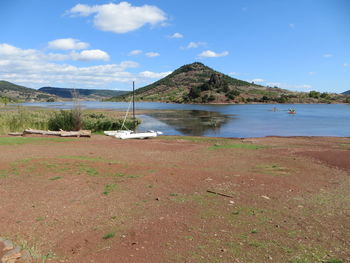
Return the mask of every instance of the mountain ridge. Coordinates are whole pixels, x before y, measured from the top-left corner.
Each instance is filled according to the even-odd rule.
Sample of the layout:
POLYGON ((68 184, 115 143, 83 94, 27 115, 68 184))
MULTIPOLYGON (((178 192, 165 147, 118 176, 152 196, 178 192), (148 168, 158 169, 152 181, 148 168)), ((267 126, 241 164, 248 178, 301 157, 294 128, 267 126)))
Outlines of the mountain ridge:
MULTIPOLYGON (((135 90, 135 99, 141 101, 152 101, 176 103, 341 103, 345 102, 345 95, 326 93, 321 93, 316 91, 304 92, 299 92, 291 91, 277 87, 273 87, 258 85, 252 82, 236 79, 215 70, 199 62, 195 62, 191 64, 184 65, 177 69, 167 76, 151 84, 135 90)), ((128 101, 132 95, 132 91, 128 93, 120 96, 110 98, 109 101, 128 101)))
POLYGON ((127 91, 115 90, 101 89, 74 89, 70 88, 48 87, 43 87, 38 90, 40 91, 60 97, 66 99, 71 99, 75 96, 74 94, 80 98, 81 99, 91 99, 98 100, 111 97, 114 96, 118 96, 127 93, 127 91))

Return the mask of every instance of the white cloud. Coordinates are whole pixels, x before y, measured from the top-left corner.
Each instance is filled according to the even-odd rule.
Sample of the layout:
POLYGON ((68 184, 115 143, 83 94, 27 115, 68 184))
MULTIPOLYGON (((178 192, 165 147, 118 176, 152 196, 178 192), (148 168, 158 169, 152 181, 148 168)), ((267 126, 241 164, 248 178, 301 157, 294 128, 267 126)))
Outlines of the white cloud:
POLYGON ((76 50, 85 49, 89 47, 89 44, 85 42, 80 42, 79 40, 71 38, 65 38, 63 39, 58 39, 51 41, 48 43, 48 47, 51 49, 66 50, 76 50))
POLYGON ((348 63, 344 63, 343 65, 344 67, 348 67, 350 65, 348 63))
POLYGON ((310 75, 315 75, 317 73, 312 71, 307 73, 310 75))
POLYGON ((208 43, 204 42, 189 42, 189 44, 183 49, 188 49, 197 48, 201 46, 204 46, 208 43))
POLYGON ((172 34, 174 35, 168 36, 171 38, 177 38, 175 39, 183 38, 183 35, 182 34, 177 32, 177 33, 172 34))
POLYGON ((146 78, 155 78, 157 79, 162 78, 172 73, 172 71, 164 72, 157 73, 149 71, 144 71, 139 73, 139 76, 146 78))
POLYGON ((290 23, 289 26, 292 30, 293 29, 295 28, 295 24, 294 23, 290 23))
POLYGON ((160 56, 160 54, 156 52, 147 52, 145 55, 148 57, 155 57, 160 56))
POLYGON ((81 67, 65 63, 56 63, 51 61, 56 60, 62 60, 65 58, 73 59, 73 55, 77 59, 82 60, 86 59, 93 60, 106 58, 106 53, 93 50, 85 50, 88 52, 73 52, 66 54, 56 54, 52 53, 46 54, 34 49, 22 49, 6 44, 0 44, 0 79, 35 88, 46 85, 64 87, 97 88, 105 87, 114 83, 129 83, 134 80, 140 83, 148 83, 153 80, 165 76, 171 72, 163 72, 159 73, 148 71, 144 71, 140 73, 131 73, 126 70, 139 67, 139 63, 132 61, 123 61, 119 63, 97 65, 93 66, 81 67))
POLYGON ((273 87, 275 86, 284 89, 298 91, 309 91, 313 89, 312 85, 306 84, 300 84, 294 85, 296 84, 291 84, 275 82, 270 82, 266 84, 269 86, 273 87))
POLYGON ((257 79, 252 79, 251 82, 257 83, 261 82, 265 82, 265 80, 260 78, 255 78, 257 79))
POLYGON ((93 15, 93 22, 97 29, 104 31, 108 31, 120 34, 125 33, 139 29, 146 24, 155 25, 164 23, 167 19, 166 14, 162 10, 155 6, 148 5, 138 6, 133 6, 127 2, 120 2, 119 4, 109 3, 109 4, 89 6, 90 5, 79 4, 70 9, 68 12, 73 15, 86 16, 93 15))
POLYGON ((129 52, 128 55, 129 56, 135 56, 140 54, 144 51, 140 50, 133 50, 129 52))
POLYGON ((75 52, 75 51, 68 53, 63 54, 61 53, 43 53, 42 51, 31 49, 21 49, 8 44, 0 44, 0 55, 4 58, 17 59, 21 59, 27 61, 36 61, 40 60, 45 61, 59 61, 72 60, 87 61, 98 60, 109 61, 109 55, 104 51, 98 49, 92 50, 84 50, 80 52, 75 52))
POLYGON ((326 54, 323 54, 324 59, 325 58, 329 58, 333 57, 333 54, 328 54, 330 53, 326 54))
POLYGON ((205 50, 207 51, 204 51, 200 54, 197 56, 200 58, 205 58, 222 57, 226 56, 230 53, 228 51, 224 51, 221 53, 217 53, 213 51, 209 50, 205 50))
POLYGON ((109 56, 107 53, 101 50, 97 49, 93 50, 86 50, 82 51, 79 53, 72 52, 71 55, 74 60, 87 61, 99 60, 108 61, 110 57, 109 56))

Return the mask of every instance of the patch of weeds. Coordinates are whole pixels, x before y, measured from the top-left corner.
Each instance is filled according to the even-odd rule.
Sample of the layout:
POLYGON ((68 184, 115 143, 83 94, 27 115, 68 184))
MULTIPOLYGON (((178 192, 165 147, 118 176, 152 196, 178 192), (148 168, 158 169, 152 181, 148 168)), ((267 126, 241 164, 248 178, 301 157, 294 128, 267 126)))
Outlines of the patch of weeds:
POLYGON ((268 175, 277 176, 284 176, 289 175, 289 169, 278 165, 279 164, 264 164, 262 165, 257 165, 256 168, 258 171, 268 175))
POLYGON ((249 241, 248 244, 249 246, 257 248, 262 247, 266 247, 266 244, 265 243, 254 240, 253 241, 249 241))
POLYGON ((255 150, 264 148, 266 147, 252 144, 216 144, 214 145, 209 147, 208 149, 210 150, 227 149, 244 149, 255 150))
POLYGON ((115 184, 109 184, 105 185, 103 194, 106 195, 107 195, 111 192, 114 191, 117 187, 117 185, 115 184))
POLYGON ((41 222, 39 221, 44 221, 46 219, 43 217, 38 217, 37 216, 36 221, 41 222))
POLYGON ((327 260, 326 263, 343 263, 343 261, 342 260, 334 259, 329 259, 331 260, 327 260))
POLYGON ((53 252, 49 252, 45 255, 41 256, 42 262, 43 263, 44 263, 48 260, 50 259, 54 259, 55 258, 55 254, 53 252))
POLYGON ((64 177, 60 176, 54 176, 56 177, 52 177, 47 180, 49 180, 53 181, 58 180, 64 177))
POLYGON ((234 211, 233 210, 232 215, 239 215, 240 213, 240 211, 234 211))
POLYGON ((128 175, 127 178, 139 178, 143 176, 140 175, 128 175))
POLYGON ((2 170, 1 172, 0 170, 0 178, 4 178, 7 177, 7 171, 2 170))
POLYGON ((99 173, 95 168, 88 166, 85 164, 80 163, 79 166, 79 171, 82 173, 84 173, 90 176, 95 176, 99 175, 99 173))
POLYGON ((254 234, 258 233, 257 229, 254 229, 250 232, 253 234, 254 234))
POLYGON ((73 140, 74 139, 60 138, 49 138, 45 137, 41 138, 35 137, 0 137, 0 145, 17 145, 34 143, 47 142, 65 142, 73 140))
POLYGON ((114 232, 110 232, 106 234, 102 237, 102 238, 106 240, 114 237, 115 235, 115 233, 114 232))
POLYGON ((115 177, 123 177, 126 175, 122 173, 113 173, 115 174, 111 174, 110 176, 115 177))
POLYGON ((175 197, 173 196, 178 196, 178 194, 176 193, 171 193, 168 195, 175 197))
POLYGON ((184 239, 188 240, 192 240, 190 241, 194 240, 194 237, 192 236, 184 236, 184 239))

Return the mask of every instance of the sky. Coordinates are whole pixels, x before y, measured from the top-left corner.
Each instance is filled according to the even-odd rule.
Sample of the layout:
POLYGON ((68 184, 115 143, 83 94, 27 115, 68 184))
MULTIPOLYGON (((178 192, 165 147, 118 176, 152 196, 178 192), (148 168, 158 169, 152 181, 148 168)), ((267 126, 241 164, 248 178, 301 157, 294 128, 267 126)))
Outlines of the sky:
POLYGON ((180 66, 198 61, 214 69, 232 77, 264 85, 275 86, 295 91, 343 92, 350 89, 350 0, 168 0, 132 0, 124 1, 84 0, 0 0, 0 80, 4 80, 35 89, 45 86, 68 88, 82 88, 131 90, 133 81, 140 87, 152 83, 169 74, 180 66))

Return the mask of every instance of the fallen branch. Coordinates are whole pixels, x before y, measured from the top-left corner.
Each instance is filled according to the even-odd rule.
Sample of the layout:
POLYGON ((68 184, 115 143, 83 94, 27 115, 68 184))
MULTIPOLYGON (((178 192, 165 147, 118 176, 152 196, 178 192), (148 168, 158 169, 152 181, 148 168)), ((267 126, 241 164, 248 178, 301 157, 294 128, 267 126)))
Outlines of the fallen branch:
POLYGON ((91 131, 89 130, 71 131, 62 131, 64 130, 56 131, 50 131, 40 130, 30 129, 31 128, 24 130, 23 134, 31 134, 44 135, 48 135, 64 137, 91 137, 91 131))
POLYGON ((221 193, 209 190, 206 191, 209 193, 210 193, 222 196, 231 198, 235 198, 232 196, 221 193))

